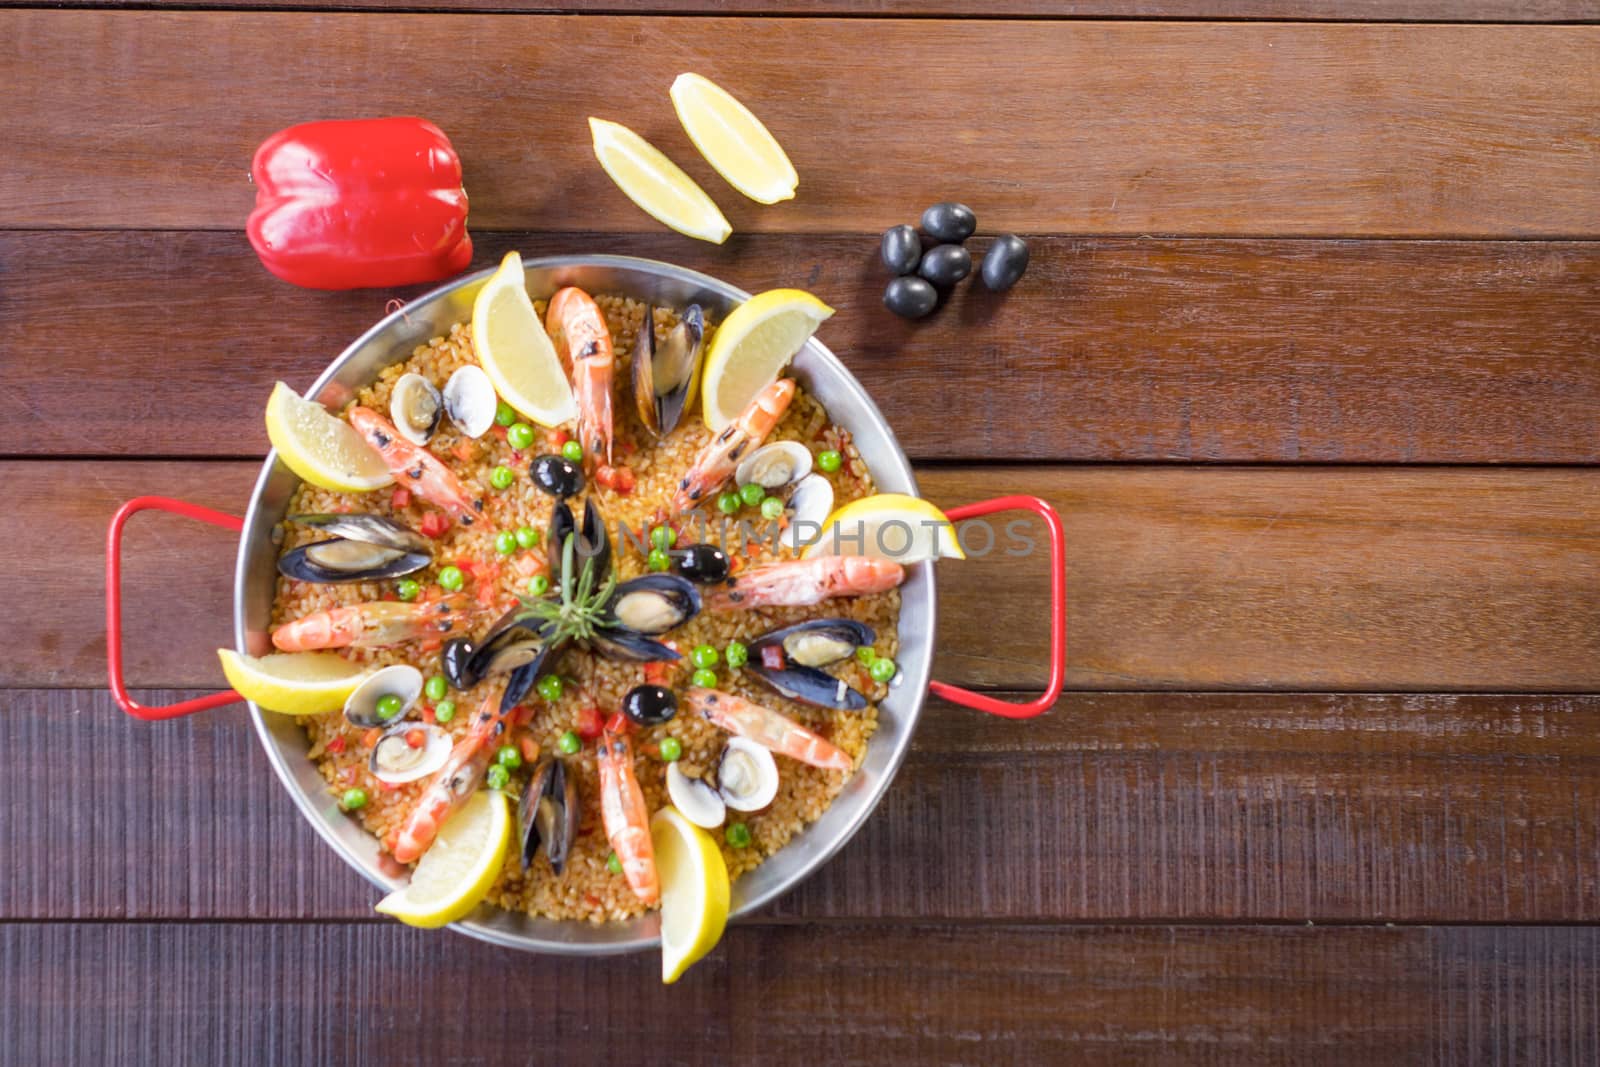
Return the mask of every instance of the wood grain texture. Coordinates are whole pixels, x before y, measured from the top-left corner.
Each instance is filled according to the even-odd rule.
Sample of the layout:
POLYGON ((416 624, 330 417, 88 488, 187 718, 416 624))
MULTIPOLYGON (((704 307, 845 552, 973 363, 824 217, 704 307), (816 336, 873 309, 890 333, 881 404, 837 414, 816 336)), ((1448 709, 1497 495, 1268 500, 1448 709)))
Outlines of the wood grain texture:
POLYGON ((318 117, 424 112, 448 132, 464 158, 476 229, 658 231, 604 177, 592 158, 585 115, 625 119, 711 189, 739 232, 874 232, 952 194, 971 203, 985 226, 1028 233, 1270 235, 1595 236, 1600 213, 1599 79, 1593 73, 1600 28, 1178 23, 396 15, 373 21, 354 15, 9 10, 0 14, 0 56, 14 89, 0 119, 9 164, 0 177, 0 227, 239 228, 253 200, 245 175, 253 147, 276 128, 318 117), (672 113, 665 89, 691 58, 696 70, 734 89, 783 140, 803 179, 799 199, 767 210, 739 198, 697 158, 672 113), (933 77, 904 79, 939 56, 958 57, 933 77))
MULTIPOLYGON (((513 247, 530 256, 592 250, 675 260, 755 291, 801 282, 839 310, 820 335, 864 382, 915 459, 1483 463, 1595 463, 1600 452, 1600 244, 1572 242, 1387 242, 1035 239, 1029 276, 1007 299, 968 284, 931 320, 909 325, 881 308, 884 277, 874 236, 738 236, 721 250, 668 236, 490 233, 477 241, 477 266, 490 266, 513 247)), ((259 412, 276 378, 305 389, 339 351, 381 317, 391 292, 326 293, 295 289, 265 273, 239 233, 0 231, 0 318, 12 353, 0 399, 0 454, 258 456, 268 448, 259 412), (160 373, 105 374, 107 360, 159 352, 160 373)))
MULTIPOLYGON (((938 701, 929 702, 906 764, 877 811, 838 857, 762 914, 761 921, 1230 921, 1555 922, 1600 921, 1600 697, 1072 693, 1041 721, 1008 724, 938 701)), ((15 861, 0 886, 0 920, 367 920, 380 893, 322 844, 277 783, 241 708, 159 725, 127 720, 101 690, 8 691, 5 718, 16 758, 0 783, 0 842, 15 861)), ((179 693, 150 692, 149 702, 175 699, 179 693)))
POLYGON ((1579 1063, 1600 1054, 1594 999, 1600 976, 1600 931, 1562 928, 993 928, 906 927, 734 928, 717 953, 672 987, 660 986, 654 955, 588 960, 528 957, 441 932, 374 926, 73 925, 0 925, 0 1020, 7 1024, 6 1062, 201 1062, 218 1065, 360 1062, 521 1063, 545 1047, 559 1048, 562 1062, 887 1064, 1192 1063, 1239 1065, 1458 1062, 1579 1063), (427 982, 428 1011, 416 1011, 385 990, 398 977, 427 982), (96 1024, 83 1025, 73 1005, 96 1004, 96 1024))
MULTIPOLYGON (((1005 492, 1032 493, 1050 499, 1063 515, 1069 545, 1069 687, 1076 689, 1180 689, 1592 691, 1600 687, 1600 469, 1479 469, 1081 467, 934 467, 921 471, 922 494, 947 507, 1005 492)), ((36 563, 28 581, 49 609, 19 618, 0 684, 12 686, 97 686, 105 679, 101 573, 105 525, 121 500, 146 493, 176 496, 241 513, 258 467, 248 463, 13 462, 0 464, 16 504, 0 515, 0 541, 36 563)), ((127 642, 129 683, 147 686, 204 686, 216 682, 215 646, 229 642, 235 539, 217 530, 161 515, 130 525, 124 585, 128 616, 144 621, 127 642)), ((1046 650, 1044 529, 1031 517, 1008 529, 1002 516, 986 556, 987 536, 977 527, 963 535, 975 558, 964 564, 943 563, 935 675, 958 684, 1024 688, 1043 683, 1046 650)))

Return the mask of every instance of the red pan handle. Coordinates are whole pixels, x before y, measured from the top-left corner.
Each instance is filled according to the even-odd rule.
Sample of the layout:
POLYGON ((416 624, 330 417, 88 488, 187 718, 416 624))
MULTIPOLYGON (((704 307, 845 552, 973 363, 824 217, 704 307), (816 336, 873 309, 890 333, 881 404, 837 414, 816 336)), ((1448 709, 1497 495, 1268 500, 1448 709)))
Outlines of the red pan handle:
POLYGON ((1059 515, 1049 503, 1035 496, 1015 495, 982 501, 952 509, 945 514, 953 522, 1009 510, 1029 510, 1038 514, 1045 524, 1049 536, 1051 559, 1050 590, 1050 621, 1051 633, 1049 682, 1041 696, 1027 703, 1010 703, 939 681, 930 681, 930 693, 954 703, 1011 719, 1038 717, 1054 705, 1065 682, 1066 664, 1066 564, 1064 531, 1059 515))
POLYGON ((127 714, 145 721, 158 721, 187 715, 244 700, 236 691, 229 690, 165 706, 146 708, 129 695, 123 676, 121 601, 121 539, 123 527, 132 515, 142 510, 155 509, 206 522, 236 532, 243 528, 243 519, 177 499, 155 496, 134 498, 122 505, 115 514, 108 530, 106 546, 106 592, 109 687, 114 699, 127 714))

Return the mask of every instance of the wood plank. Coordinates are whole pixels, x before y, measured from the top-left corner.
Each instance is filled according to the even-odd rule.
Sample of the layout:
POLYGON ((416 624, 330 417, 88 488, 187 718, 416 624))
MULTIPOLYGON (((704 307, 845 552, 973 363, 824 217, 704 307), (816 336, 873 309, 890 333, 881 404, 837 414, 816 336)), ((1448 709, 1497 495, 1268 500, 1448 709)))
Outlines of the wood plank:
POLYGON ((425 112, 448 132, 465 159, 477 229, 659 231, 606 181, 592 159, 585 115, 624 118, 713 190, 738 232, 874 232, 950 195, 970 201, 985 226, 1030 233, 1275 235, 1596 236, 1600 210, 1600 144, 1590 123, 1600 100, 1593 62, 1600 27, 1063 22, 404 15, 369 21, 354 15, 12 10, 0 13, 1 56, 15 88, 0 119, 0 141, 11 149, 0 183, 0 227, 239 228, 253 198, 245 173, 253 147, 276 128, 315 117, 403 113, 418 108, 417 78, 426 78, 425 112), (784 141, 804 181, 797 201, 765 211, 733 194, 692 151, 664 93, 683 65, 683 41, 715 41, 693 57, 700 72, 736 90, 784 141), (959 57, 931 77, 905 78, 939 56, 959 57), (438 57, 451 57, 449 78, 430 77, 438 57))
POLYGON ((1376 929, 831 927, 733 929, 716 955, 669 989, 660 985, 654 955, 592 960, 526 957, 450 935, 391 926, 178 925, 0 925, 0 1001, 14 1062, 201 1062, 218 1065, 353 1062, 505 1063, 558 1047, 563 1062, 976 1064, 1101 1063, 1311 1064, 1457 1062, 1575 1063, 1600 1055, 1593 998, 1600 971, 1600 931, 1558 928, 1376 929), (396 1001, 393 982, 409 980, 428 991, 425 1012, 396 1001))
MULTIPOLYGON (((1009 724, 934 700, 927 708, 910 757, 881 806, 840 856, 763 914, 763 921, 821 920, 1583 922, 1600 921, 1600 697, 1073 693, 1042 721, 1009 724)), ((235 708, 163 725, 129 721, 100 690, 24 690, 7 694, 13 768, 0 782, 0 837, 15 861, 0 886, 0 920, 367 919, 379 894, 322 844, 275 781, 242 711, 235 708)), ((179 693, 151 692, 150 702, 175 699, 179 693)))
MULTIPOLYGON (((492 233, 478 241, 477 265, 489 266, 514 247, 531 256, 588 248, 676 260, 754 291, 802 282, 839 310, 821 332, 878 400, 909 454, 918 459, 969 459, 1600 463, 1600 300, 1600 244, 1559 242, 1387 242, 1035 239, 1030 275, 1008 300, 968 285, 931 321, 907 325, 881 308, 882 275, 872 236, 759 236, 690 249, 677 237, 492 233)), ((258 456, 268 448, 258 411, 276 378, 304 388, 346 344, 382 316, 390 292, 322 293, 288 287, 266 273, 237 233, 0 231, 0 312, 15 359, 0 397, 0 454, 258 456), (106 374, 107 359, 131 350, 159 351, 160 374, 106 374)))
MULTIPOLYGON (((922 493, 946 508, 1006 491, 1043 495, 1062 512, 1069 542, 1070 689, 1182 689, 1588 691, 1600 690, 1600 469, 1486 469, 1079 467, 932 467, 921 472, 922 493)), ((257 469, 246 463, 10 461, 0 467, 17 503, 0 515, 0 540, 32 562, 27 581, 51 611, 23 613, 12 633, 14 655, 0 669, 0 685, 60 687, 104 684, 102 591, 85 577, 102 572, 104 527, 120 501, 146 492, 178 497, 241 513, 257 469)), ((215 646, 231 641, 230 587, 236 545, 231 535, 163 516, 134 521, 124 581, 128 618, 140 620, 127 649, 130 682, 147 686, 215 685, 215 646)), ((1000 520, 990 552, 981 529, 967 532, 972 561, 942 564, 936 675, 959 684, 1026 689, 1044 678, 1046 561, 1042 527, 1029 518, 1012 533, 1000 520)))

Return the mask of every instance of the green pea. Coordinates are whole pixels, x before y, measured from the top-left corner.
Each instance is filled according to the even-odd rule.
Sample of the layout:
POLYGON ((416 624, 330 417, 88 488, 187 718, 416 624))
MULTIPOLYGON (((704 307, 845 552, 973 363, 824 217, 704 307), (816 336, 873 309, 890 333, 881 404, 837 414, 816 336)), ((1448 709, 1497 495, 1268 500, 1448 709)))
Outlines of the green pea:
POLYGON ((729 667, 737 669, 743 667, 748 661, 748 649, 743 643, 736 641, 730 641, 724 650, 724 656, 729 667))
POLYGON ((436 675, 428 678, 424 687, 424 692, 430 701, 437 702, 444 699, 448 691, 448 683, 446 678, 441 675, 436 675))
POLYGON ((495 420, 497 424, 503 427, 509 427, 517 421, 517 413, 506 401, 500 400, 497 405, 495 420))
POLYGON ((569 730, 561 735, 557 742, 557 748, 564 754, 570 755, 578 752, 581 747, 581 740, 575 732, 569 730))
POLYGON ((456 712, 456 703, 452 700, 447 699, 438 702, 435 708, 435 721, 440 724, 446 724, 452 720, 456 712))
POLYGON ((743 504, 753 506, 760 504, 766 495, 765 489, 761 486, 751 482, 739 488, 738 493, 743 504))
POLYGON ((607 868, 614 874, 620 875, 623 870, 620 860, 614 851, 609 854, 607 861, 607 868))
POLYGON ((898 670, 897 666, 891 658, 881 657, 874 660, 870 665, 868 669, 870 677, 874 680, 885 684, 894 678, 898 670))
POLYGON ((513 449, 520 451, 528 449, 532 445, 534 438, 534 432, 531 426, 525 423, 517 422, 509 427, 507 431, 507 441, 513 449))
POLYGON ((702 688, 714 688, 718 682, 718 677, 714 670, 703 668, 694 671, 691 678, 692 685, 702 688))
POLYGON ((855 651, 855 655, 857 659, 861 664, 869 666, 876 660, 877 656, 875 649, 871 646, 866 645, 858 647, 855 651))
POLYGON ((748 826, 743 822, 735 822, 727 826, 725 833, 725 839, 730 846, 740 849, 747 848, 751 845, 752 839, 748 826))
POLYGON ((562 456, 570 462, 576 463, 581 462, 584 456, 584 450, 582 445, 576 440, 568 440, 562 447, 561 452, 562 456))
POLYGON ((346 811, 354 811, 363 808, 368 802, 368 793, 360 787, 352 787, 344 791, 340 797, 339 806, 346 811))
POLYGON ((396 586, 396 596, 402 601, 413 601, 419 595, 421 587, 418 581, 411 579, 401 579, 396 586))
POLYGON ((665 550, 675 546, 677 539, 677 533, 671 526, 657 526, 651 532, 650 539, 652 544, 655 548, 665 550))
POLYGON ((515 473, 510 467, 503 465, 498 465, 491 472, 489 480, 492 487, 497 490, 506 490, 512 485, 515 478, 515 473))
POLYGON ((451 592, 460 590, 464 583, 464 576, 462 571, 454 565, 449 565, 440 569, 437 578, 438 583, 442 589, 451 592))
POLYGON ((708 644, 703 644, 695 647, 691 652, 690 658, 694 666, 698 668, 711 668, 716 666, 719 660, 719 655, 715 647, 708 644))
POLYGON ((664 762, 673 763, 682 757, 682 745, 677 739, 669 736, 661 740, 658 744, 658 749, 660 757, 664 762))
POLYGON ((535 528, 527 526, 520 526, 515 530, 514 535, 518 546, 524 549, 530 549, 537 546, 541 539, 540 531, 535 528))
POLYGON ((537 690, 540 696, 548 702, 554 702, 560 699, 564 690, 564 685, 560 677, 552 674, 539 677, 537 684, 537 690))
POLYGON ((736 492, 726 492, 719 495, 717 499, 717 508, 725 514, 730 515, 737 513, 741 506, 742 502, 740 495, 736 492))
POLYGON ((515 552, 518 546, 515 534, 510 531, 501 531, 496 535, 495 542, 496 551, 503 555, 509 555, 515 552))
POLYGON ((384 694, 377 699, 375 706, 377 716, 380 720, 387 721, 396 717, 404 710, 405 704, 400 696, 393 694, 384 694))
POLYGON ((486 776, 486 781, 490 788, 498 790, 502 789, 509 783, 510 773, 506 767, 497 763, 489 767, 486 776))
POLYGON ((658 548, 652 548, 648 555, 647 561, 648 568, 652 571, 664 572, 670 568, 671 558, 665 550, 658 548))
POLYGON ((784 512, 784 503, 779 497, 769 496, 762 500, 760 509, 763 517, 770 520, 777 520, 784 512))
POLYGON ((824 472, 831 473, 839 470, 842 464, 842 457, 839 451, 833 450, 825 450, 817 455, 817 467, 824 472))
POLYGON ((542 597, 547 593, 550 587, 550 582, 547 576, 543 575, 535 575, 530 581, 528 586, 529 594, 535 597, 542 597))
POLYGON ((496 755, 496 763, 508 769, 514 770, 522 765, 523 759, 517 747, 508 744, 500 747, 496 755))

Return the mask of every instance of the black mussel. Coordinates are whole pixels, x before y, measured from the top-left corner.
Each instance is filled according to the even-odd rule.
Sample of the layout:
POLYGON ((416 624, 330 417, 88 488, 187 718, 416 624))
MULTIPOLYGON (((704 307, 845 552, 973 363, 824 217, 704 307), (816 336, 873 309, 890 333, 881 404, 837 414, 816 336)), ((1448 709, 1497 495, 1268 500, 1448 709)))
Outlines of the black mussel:
POLYGON ((654 322, 654 307, 647 307, 632 353, 632 383, 636 409, 643 424, 654 436, 663 437, 672 432, 678 425, 698 373, 703 350, 704 316, 701 307, 695 303, 684 310, 677 325, 663 335, 658 335, 654 322))
POLYGON ((679 709, 676 694, 670 689, 660 685, 638 685, 626 693, 623 699, 621 709, 626 718, 642 727, 659 726, 673 719, 679 709))
POLYGON ((923 257, 918 270, 919 275, 938 288, 949 288, 970 274, 972 264, 971 254, 960 244, 941 244, 928 251, 923 257))
POLYGON ((459 688, 469 688, 488 676, 502 674, 510 674, 499 706, 507 710, 524 699, 535 683, 539 674, 561 646, 548 641, 549 622, 520 606, 502 616, 476 644, 447 643, 442 654, 445 677, 459 688))
POLYGON ((607 607, 607 613, 614 625, 607 629, 619 629, 650 636, 661 634, 694 618, 701 609, 701 597, 693 583, 683 577, 667 574, 649 574, 618 585, 607 607))
POLYGON ((669 662, 681 659, 681 655, 666 644, 651 637, 621 629, 598 630, 588 641, 592 650, 609 658, 639 662, 669 662))
POLYGON ((584 489, 586 481, 581 465, 573 462, 560 455, 549 454, 536 457, 530 465, 530 478, 537 488, 551 495, 561 498, 567 498, 575 495, 584 489))
POLYGON ((901 276, 912 274, 917 270, 922 254, 921 242, 914 228, 907 223, 887 229, 882 236, 881 254, 884 264, 894 275, 901 276))
POLYGON ((796 664, 780 669, 767 668, 752 658, 745 669, 787 698, 820 707, 856 711, 864 709, 867 705, 866 697, 842 680, 816 668, 796 664))
POLYGON ((884 306, 893 313, 906 319, 920 319, 934 310, 939 297, 933 285, 923 278, 916 276, 894 278, 885 289, 883 300, 884 306))
POLYGON ((976 218, 971 208, 959 202, 948 201, 934 204, 923 212, 920 222, 923 233, 941 242, 962 243, 976 231, 976 218))
POLYGON ((278 562, 278 572, 291 579, 321 583, 336 583, 378 580, 400 576, 420 570, 433 561, 430 541, 403 524, 382 516, 366 514, 308 514, 290 517, 289 521, 319 529, 334 535, 329 539, 302 546, 284 555, 278 562))
POLYGON ((452 687, 461 690, 471 689, 483 678, 473 667, 473 657, 477 647, 470 638, 458 637, 445 642, 441 652, 441 666, 443 674, 452 687))
POLYGON ((611 544, 604 520, 594 500, 590 498, 585 501, 582 529, 575 528, 575 520, 568 502, 564 500, 556 504, 551 518, 546 545, 546 553, 552 583, 560 584, 564 565, 564 548, 568 536, 572 534, 574 543, 574 581, 578 578, 587 562, 591 560, 596 588, 610 573, 611 557, 611 544))
POLYGON ((564 761, 547 754, 536 764, 520 801, 518 811, 521 840, 520 861, 522 870, 526 872, 542 848, 554 873, 559 876, 562 872, 573 842, 578 834, 581 812, 576 776, 567 774, 564 761))
POLYGON ((759 659, 764 649, 774 647, 782 650, 785 665, 794 664, 810 667, 824 667, 852 656, 858 648, 874 644, 876 634, 872 627, 855 620, 843 618, 822 618, 803 622, 769 632, 755 639, 750 646, 751 657, 759 659))
POLYGON ((669 551, 674 572, 683 577, 702 584, 713 584, 725 581, 731 570, 730 558, 721 547, 710 543, 700 543, 669 551))
POLYGON ((981 276, 986 286, 993 291, 1002 291, 1012 286, 1022 277, 1029 263, 1029 250, 1027 244, 1014 234, 1007 233, 997 237, 982 261, 981 276))

